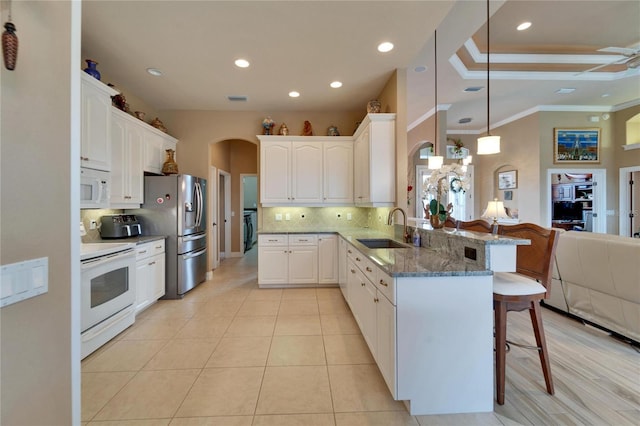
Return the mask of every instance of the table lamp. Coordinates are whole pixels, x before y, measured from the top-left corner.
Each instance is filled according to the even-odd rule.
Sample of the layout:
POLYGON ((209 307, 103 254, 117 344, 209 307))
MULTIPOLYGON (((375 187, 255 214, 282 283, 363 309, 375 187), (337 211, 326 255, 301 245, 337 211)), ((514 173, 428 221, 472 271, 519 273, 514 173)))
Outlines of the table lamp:
POLYGON ((489 218, 493 219, 492 225, 498 225, 498 219, 506 219, 510 217, 506 213, 504 205, 502 201, 498 201, 497 198, 492 201, 489 201, 485 210, 481 217, 489 218))

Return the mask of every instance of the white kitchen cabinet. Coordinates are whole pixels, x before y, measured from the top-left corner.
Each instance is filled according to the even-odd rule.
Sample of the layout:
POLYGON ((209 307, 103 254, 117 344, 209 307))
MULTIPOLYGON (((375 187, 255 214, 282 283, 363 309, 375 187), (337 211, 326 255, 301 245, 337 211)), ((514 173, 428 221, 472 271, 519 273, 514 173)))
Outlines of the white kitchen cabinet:
POLYGON ((112 107, 112 163, 110 204, 111 208, 121 208, 138 207, 143 201, 144 196, 143 189, 143 134, 144 130, 134 117, 112 107))
POLYGON ((161 174, 163 165, 166 160, 166 150, 169 149, 176 150, 177 140, 174 138, 156 129, 149 125, 150 126, 143 126, 144 130, 143 136, 144 150, 144 162, 143 167, 144 171, 156 174, 161 174))
POLYGON ((354 134, 354 200, 356 205, 373 206, 392 206, 395 202, 396 181, 395 170, 396 161, 395 150, 395 114, 368 114, 354 134))
POLYGON ((325 205, 331 204, 348 205, 354 203, 353 190, 354 186, 353 179, 353 143, 326 141, 323 144, 323 198, 322 200, 325 205))
POLYGON ((292 161, 291 168, 292 172, 291 181, 291 204, 317 204, 322 203, 323 195, 323 169, 322 144, 307 142, 291 142, 292 161))
POLYGON ((111 171, 111 97, 119 93, 86 73, 81 73, 81 166, 98 170, 111 171))
POLYGON ((318 241, 316 235, 306 235, 289 235, 289 256, 288 279, 288 283, 293 284, 318 284, 318 241))
POLYGON ((338 239, 337 235, 327 234, 321 234, 318 238, 318 284, 334 284, 339 283, 339 267, 338 256, 339 252, 338 245, 338 239))
POLYGON ((343 296, 348 303, 349 298, 348 293, 348 288, 347 284, 348 276, 347 246, 348 245, 344 238, 339 237, 338 246, 339 244, 338 257, 338 282, 343 296))
POLYGON ((260 142, 260 200, 263 205, 294 205, 317 206, 342 204, 347 205, 353 203, 352 191, 353 161, 353 146, 351 137, 334 137, 330 139, 318 137, 259 136, 260 142))
POLYGON ((375 358, 378 366, 389 389, 395 398, 396 395, 396 308, 378 289, 376 297, 376 351, 375 358))
POLYGON ((289 256, 288 239, 288 235, 274 234, 265 234, 258 237, 258 282, 260 286, 280 286, 288 283, 289 256))
POLYGON ((164 239, 152 242, 141 244, 136 247, 136 290, 135 313, 137 314, 155 302, 165 294, 165 250, 164 239))

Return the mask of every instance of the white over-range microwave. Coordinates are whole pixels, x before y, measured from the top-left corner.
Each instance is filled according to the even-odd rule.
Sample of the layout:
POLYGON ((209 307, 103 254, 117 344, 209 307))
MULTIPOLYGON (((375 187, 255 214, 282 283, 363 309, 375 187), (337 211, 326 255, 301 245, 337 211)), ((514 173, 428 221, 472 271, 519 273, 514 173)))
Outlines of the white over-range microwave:
POLYGON ((108 172, 85 168, 81 168, 80 201, 80 208, 109 208, 109 197, 110 173, 108 172))

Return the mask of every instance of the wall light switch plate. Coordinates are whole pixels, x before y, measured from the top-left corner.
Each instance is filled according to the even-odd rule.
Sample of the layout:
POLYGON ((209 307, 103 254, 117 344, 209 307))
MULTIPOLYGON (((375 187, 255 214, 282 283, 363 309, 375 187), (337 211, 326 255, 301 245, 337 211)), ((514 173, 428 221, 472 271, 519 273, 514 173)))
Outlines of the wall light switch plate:
POLYGON ((41 294, 48 292, 48 257, 34 259, 0 266, 0 307, 4 307, 41 294))
POLYGON ((285 219, 286 221, 290 221, 291 220, 291 216, 290 213, 286 213, 285 215, 285 219))
POLYGON ((276 214, 275 215, 275 220, 278 221, 282 221, 282 214, 278 213, 276 214))
POLYGON ((347 219, 348 221, 352 220, 352 215, 351 213, 347 213, 347 219))

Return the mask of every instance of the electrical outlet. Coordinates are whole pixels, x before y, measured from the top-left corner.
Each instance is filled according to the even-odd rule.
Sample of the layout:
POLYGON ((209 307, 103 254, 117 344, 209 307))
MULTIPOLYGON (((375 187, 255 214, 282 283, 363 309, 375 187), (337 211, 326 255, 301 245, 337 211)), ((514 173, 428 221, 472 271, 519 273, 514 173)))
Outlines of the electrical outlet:
POLYGON ((347 213, 347 219, 348 221, 352 220, 352 215, 351 213, 347 213))
POLYGON ((276 214, 275 215, 275 220, 278 221, 282 221, 282 214, 278 213, 276 214))
POLYGON ((90 227, 88 227, 92 230, 96 229, 97 228, 97 224, 96 220, 90 220, 90 227))

